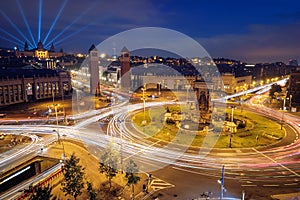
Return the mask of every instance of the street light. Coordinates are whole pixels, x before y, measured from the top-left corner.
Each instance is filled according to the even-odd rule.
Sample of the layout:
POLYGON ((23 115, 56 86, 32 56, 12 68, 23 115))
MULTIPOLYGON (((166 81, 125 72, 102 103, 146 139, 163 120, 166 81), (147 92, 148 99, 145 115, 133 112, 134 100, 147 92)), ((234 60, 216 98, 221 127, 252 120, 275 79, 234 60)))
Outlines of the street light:
POLYGON ((234 112, 235 106, 231 106, 231 122, 235 121, 234 120, 234 112))
POLYGON ((158 82, 158 94, 160 97, 161 93, 161 82, 158 82))
POLYGON ((60 144, 61 143, 62 144, 63 152, 63 159, 64 161, 66 157, 64 145, 62 140, 61 142, 59 131, 54 129, 53 132, 56 132, 58 137, 58 143, 60 144))
POLYGON ((282 111, 281 122, 281 131, 283 129, 284 117, 284 111, 282 111))
POLYGON ((146 121, 145 116, 145 104, 146 98, 145 93, 146 89, 145 86, 141 89, 142 91, 142 96, 141 100, 143 100, 143 107, 144 119, 142 123, 144 123, 142 124, 146 123, 145 119, 146 121))
POLYGON ((189 93, 189 90, 191 86, 190 84, 186 84, 185 86, 187 90, 186 98, 186 102, 190 101, 189 100, 189 95, 188 97, 189 93))
POLYGON ((57 107, 60 105, 58 104, 53 104, 55 110, 56 122, 57 127, 58 125, 58 118, 57 107))

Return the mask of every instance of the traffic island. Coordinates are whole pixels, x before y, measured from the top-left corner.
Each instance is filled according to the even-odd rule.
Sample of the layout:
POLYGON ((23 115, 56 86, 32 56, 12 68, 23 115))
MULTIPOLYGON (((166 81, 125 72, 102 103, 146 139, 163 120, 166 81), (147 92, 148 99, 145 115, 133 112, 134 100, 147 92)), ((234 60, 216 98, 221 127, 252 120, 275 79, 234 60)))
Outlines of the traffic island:
MULTIPOLYGON (((141 111, 133 113, 128 117, 130 117, 134 128, 141 133, 148 139, 153 140, 153 139, 165 141, 167 143, 172 142, 181 145, 186 145, 192 147, 199 147, 207 145, 205 139, 205 138, 214 136, 218 138, 213 148, 248 148, 266 146, 279 142, 285 135, 285 129, 281 130, 281 125, 275 121, 250 111, 245 110, 235 110, 232 122, 230 122, 230 117, 227 118, 226 124, 221 127, 215 127, 221 129, 216 134, 212 134, 214 127, 211 128, 209 124, 203 123, 196 123, 190 120, 189 127, 180 126, 175 119, 175 117, 171 118, 173 110, 178 113, 185 113, 186 111, 184 107, 176 105, 168 106, 147 109, 145 112, 141 111), (229 123, 236 124, 235 131, 231 131, 233 130, 229 123)), ((177 114, 176 118, 185 118, 177 114)), ((230 108, 226 111, 230 116, 230 108)))

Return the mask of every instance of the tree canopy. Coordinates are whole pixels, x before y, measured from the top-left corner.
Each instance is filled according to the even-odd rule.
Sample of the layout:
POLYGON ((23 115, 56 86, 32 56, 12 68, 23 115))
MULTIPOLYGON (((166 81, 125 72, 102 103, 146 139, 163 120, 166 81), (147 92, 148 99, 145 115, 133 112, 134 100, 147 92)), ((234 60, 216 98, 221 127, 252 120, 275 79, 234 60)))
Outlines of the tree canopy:
POLYGON ((139 170, 137 164, 132 160, 130 160, 127 164, 126 169, 126 173, 125 177, 127 180, 127 185, 130 186, 131 184, 132 188, 132 195, 134 195, 134 185, 138 183, 140 181, 140 177, 138 176, 137 175, 137 174, 139 170))
POLYGON ((109 144, 108 144, 101 157, 100 158, 100 165, 99 169, 100 173, 105 174, 109 182, 109 188, 111 188, 111 179, 115 177, 118 171, 119 155, 118 151, 115 150, 113 144, 111 143, 109 144))
POLYGON ((62 187, 61 189, 65 194, 65 196, 70 195, 74 197, 76 199, 82 193, 81 191, 84 187, 84 174, 85 176, 84 168, 80 165, 79 164, 80 159, 76 157, 74 153, 73 153, 70 158, 71 159, 66 160, 63 170, 64 179, 62 183, 61 182, 62 187))
POLYGON ((52 187, 48 185, 46 186, 40 187, 42 186, 36 187, 38 188, 34 190, 34 191, 29 198, 29 200, 50 200, 50 199, 53 195, 51 194, 52 190, 52 187))
POLYGON ((283 91, 282 90, 281 86, 277 84, 273 84, 271 87, 269 94, 269 95, 271 98, 275 98, 275 93, 279 93, 283 91))

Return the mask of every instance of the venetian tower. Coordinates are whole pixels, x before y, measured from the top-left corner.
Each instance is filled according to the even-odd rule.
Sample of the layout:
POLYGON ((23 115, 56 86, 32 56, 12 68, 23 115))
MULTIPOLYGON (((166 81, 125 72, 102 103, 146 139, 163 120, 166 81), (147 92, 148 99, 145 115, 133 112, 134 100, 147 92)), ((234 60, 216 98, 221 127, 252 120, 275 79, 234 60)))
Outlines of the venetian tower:
POLYGON ((120 63, 121 69, 121 89, 129 91, 130 89, 131 78, 130 67, 130 54, 129 50, 125 47, 123 47, 123 49, 121 51, 120 63))

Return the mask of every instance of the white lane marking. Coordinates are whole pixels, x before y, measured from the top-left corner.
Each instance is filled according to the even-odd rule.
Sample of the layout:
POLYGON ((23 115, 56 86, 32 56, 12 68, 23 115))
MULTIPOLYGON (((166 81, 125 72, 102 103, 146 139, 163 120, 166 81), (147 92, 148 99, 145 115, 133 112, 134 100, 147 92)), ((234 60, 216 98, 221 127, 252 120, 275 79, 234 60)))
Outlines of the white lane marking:
POLYGON ((267 184, 262 186, 267 187, 279 187, 279 185, 277 184, 268 184, 270 185, 267 184))
POLYGON ((288 186, 297 185, 297 183, 285 183, 284 185, 288 186))
POLYGON ((250 185, 240 185, 243 187, 257 187, 257 185, 252 185, 248 184, 250 185))

